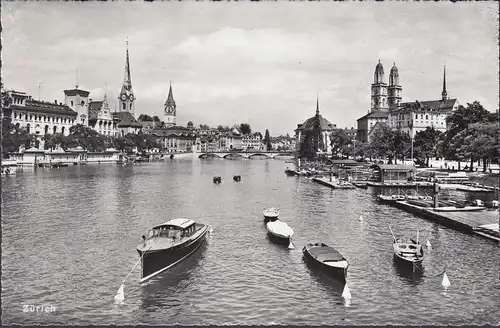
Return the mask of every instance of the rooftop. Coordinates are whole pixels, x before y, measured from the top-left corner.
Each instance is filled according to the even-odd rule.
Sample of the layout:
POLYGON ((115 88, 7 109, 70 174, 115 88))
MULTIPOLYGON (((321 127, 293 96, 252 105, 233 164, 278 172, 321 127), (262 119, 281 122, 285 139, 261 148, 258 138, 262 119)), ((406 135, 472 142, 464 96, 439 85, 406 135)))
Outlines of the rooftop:
POLYGON ((32 100, 26 100, 25 104, 24 106, 20 105, 11 105, 10 109, 14 109, 22 111, 27 111, 51 114, 67 115, 76 117, 78 114, 69 107, 65 105, 48 102, 32 100))
POLYGON ((179 228, 184 229, 195 223, 193 220, 184 218, 176 218, 178 219, 173 219, 162 224, 158 226, 154 227, 155 229, 160 227, 167 226, 174 226, 179 228))

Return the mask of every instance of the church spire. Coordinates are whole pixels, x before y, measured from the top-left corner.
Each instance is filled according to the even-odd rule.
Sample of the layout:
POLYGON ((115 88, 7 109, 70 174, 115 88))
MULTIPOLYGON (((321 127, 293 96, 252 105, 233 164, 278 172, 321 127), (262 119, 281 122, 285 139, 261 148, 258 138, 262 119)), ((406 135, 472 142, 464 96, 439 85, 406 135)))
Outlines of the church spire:
POLYGON ((319 112, 319 97, 317 94, 317 102, 316 115, 317 115, 321 114, 319 112))
POLYGON ((171 105, 169 106, 175 107, 175 101, 173 97, 173 95, 171 82, 170 80, 170 84, 169 91, 167 99, 165 103, 166 106, 171 105))
POLYGON ((128 43, 128 39, 126 42, 126 61, 125 65, 124 82, 124 86, 126 90, 131 90, 131 78, 130 69, 129 58, 128 43))
POLYGON ((444 66, 443 84, 442 96, 442 100, 444 101, 448 99, 448 94, 446 90, 446 66, 444 66))

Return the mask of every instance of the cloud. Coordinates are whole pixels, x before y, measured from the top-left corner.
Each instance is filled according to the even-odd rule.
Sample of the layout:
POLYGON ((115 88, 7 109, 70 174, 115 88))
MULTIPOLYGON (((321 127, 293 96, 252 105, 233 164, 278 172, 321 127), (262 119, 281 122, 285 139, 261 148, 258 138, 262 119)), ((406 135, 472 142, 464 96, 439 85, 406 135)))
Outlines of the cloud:
POLYGON ((128 36, 133 88, 136 94, 138 114, 163 115, 163 107, 171 80, 178 109, 178 121, 228 125, 248 121, 255 131, 269 129, 279 134, 293 131, 296 125, 314 114, 317 94, 319 94, 322 115, 340 126, 356 126, 356 120, 370 109, 370 86, 375 66, 380 58, 387 76, 394 61, 398 67, 403 91, 403 101, 438 99, 441 92, 443 65, 447 65, 448 92, 463 103, 478 100, 491 110, 497 109, 498 85, 498 11, 489 3, 455 6, 439 3, 426 5, 410 3, 294 3, 228 4, 223 7, 205 3, 99 3, 53 2, 49 3, 7 2, 2 5, 3 37, 4 42, 2 76, 7 87, 23 90, 33 95, 38 95, 38 82, 42 82, 42 99, 62 99, 62 90, 74 87, 78 68, 80 86, 90 91, 93 99, 102 100, 106 88, 110 103, 115 103, 123 78, 125 58, 125 41, 128 36), (57 19, 57 24, 46 23, 57 19))

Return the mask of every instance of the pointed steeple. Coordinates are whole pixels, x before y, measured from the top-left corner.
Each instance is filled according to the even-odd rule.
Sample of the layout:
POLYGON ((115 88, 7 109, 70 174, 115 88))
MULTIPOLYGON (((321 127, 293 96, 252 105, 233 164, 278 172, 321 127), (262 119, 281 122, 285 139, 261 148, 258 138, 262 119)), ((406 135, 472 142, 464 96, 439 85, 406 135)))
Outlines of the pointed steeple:
POLYGON ((317 103, 316 114, 318 117, 320 113, 319 110, 319 97, 317 94, 317 103))
POLYGON ((107 99, 107 93, 105 93, 104 98, 102 104, 101 110, 104 111, 109 111, 109 105, 107 99))
POLYGON ((442 96, 442 100, 444 101, 448 99, 448 94, 446 90, 446 66, 444 66, 443 84, 442 96))
POLYGON ((132 87, 130 69, 129 57, 128 44, 128 39, 126 42, 126 61, 125 66, 124 79, 122 91, 124 88, 125 90, 126 91, 132 92, 132 87))
POLYGON ((171 81, 170 80, 170 84, 169 91, 167 99, 165 103, 165 106, 170 106, 175 108, 176 105, 173 96, 171 81))

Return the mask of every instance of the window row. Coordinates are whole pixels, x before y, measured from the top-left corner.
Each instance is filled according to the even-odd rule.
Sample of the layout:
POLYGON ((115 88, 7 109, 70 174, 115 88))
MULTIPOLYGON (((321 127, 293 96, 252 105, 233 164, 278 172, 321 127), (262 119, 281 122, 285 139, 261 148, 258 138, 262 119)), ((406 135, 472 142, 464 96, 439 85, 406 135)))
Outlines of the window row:
POLYGON ((20 113, 14 112, 14 119, 21 119, 30 120, 47 122, 62 123, 69 124, 73 124, 75 123, 75 119, 66 118, 57 116, 34 115, 30 114, 20 113))

